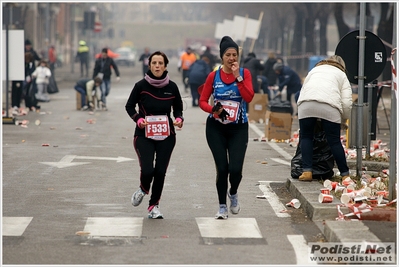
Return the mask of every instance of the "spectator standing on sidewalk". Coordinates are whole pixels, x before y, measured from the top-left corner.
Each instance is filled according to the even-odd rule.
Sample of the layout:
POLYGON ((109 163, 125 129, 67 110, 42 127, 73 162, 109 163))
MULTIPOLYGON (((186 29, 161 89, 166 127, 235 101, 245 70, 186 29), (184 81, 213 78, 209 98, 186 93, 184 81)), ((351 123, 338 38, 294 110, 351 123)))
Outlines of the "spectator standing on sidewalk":
POLYGON ((88 77, 89 61, 89 47, 87 46, 85 41, 81 40, 79 41, 79 45, 76 57, 79 59, 80 65, 80 69, 81 77, 88 77))
POLYGON ((166 55, 162 51, 153 52, 149 59, 149 64, 150 68, 143 79, 139 81, 135 84, 127 101, 125 108, 129 116, 136 124, 133 141, 133 145, 138 157, 140 165, 140 184, 139 188, 132 196, 131 200, 133 206, 138 206, 142 201, 144 196, 151 193, 148 208, 148 218, 155 219, 163 219, 159 206, 168 165, 174 148, 176 143, 176 133, 175 126, 181 128, 183 125, 183 104, 179 89, 175 82, 169 79, 167 68, 169 61, 166 55), (154 129, 163 129, 160 131, 151 131, 154 129), (174 122, 171 115, 173 109, 174 122))
POLYGON ((274 64, 278 61, 277 60, 275 53, 271 51, 271 52, 268 53, 268 57, 264 64, 263 76, 265 76, 267 80, 269 86, 275 86, 277 83, 277 75, 273 69, 274 64))
POLYGON ((46 60, 42 59, 39 66, 38 66, 32 74, 32 77, 35 78, 35 82, 37 86, 37 90, 36 97, 37 100, 43 102, 49 102, 50 98, 47 92, 47 88, 49 84, 49 79, 52 75, 46 60))
POLYGON ((180 58, 178 69, 179 72, 182 72, 182 78, 184 86, 185 92, 188 92, 189 85, 188 80, 190 66, 197 60, 197 58, 196 54, 192 51, 191 47, 187 47, 186 51, 182 53, 181 57, 180 58))
POLYGON ((54 45, 51 45, 48 51, 49 65, 50 70, 52 74, 52 76, 55 76, 55 67, 57 60, 57 54, 54 45))
POLYGON ((216 185, 219 205, 219 209, 215 217, 217 219, 228 219, 228 212, 226 201, 227 195, 230 200, 230 211, 234 214, 238 214, 240 210, 240 206, 238 200, 238 191, 239 185, 242 179, 242 173, 245 155, 247 149, 249 136, 249 127, 246 107, 247 103, 251 102, 254 96, 254 91, 252 87, 252 79, 250 71, 244 68, 240 68, 238 63, 239 51, 238 46, 230 37, 226 36, 221 39, 220 46, 220 56, 222 60, 222 66, 208 75, 201 94, 199 103, 202 110, 208 113, 205 132, 207 142, 212 154, 215 163, 216 171, 216 185), (212 94, 216 105, 212 106, 208 102, 212 94))
POLYGON ((119 82, 120 80, 120 73, 117 65, 112 58, 108 56, 108 48, 103 48, 101 53, 101 57, 96 60, 93 75, 93 79, 97 77, 101 78, 103 82, 100 87, 101 89, 101 99, 97 105, 104 110, 108 110, 106 104, 106 98, 109 94, 111 89, 111 74, 112 76, 111 67, 114 71, 116 76, 116 81, 119 82))
POLYGON ((190 86, 192 99, 192 106, 194 107, 198 107, 199 103, 199 94, 198 90, 199 86, 200 86, 205 83, 205 81, 208 75, 211 71, 211 69, 209 65, 209 60, 207 56, 203 54, 200 59, 195 61, 190 67, 189 72, 189 77, 188 81, 190 86))
POLYGON ((343 59, 338 55, 334 55, 326 59, 321 61, 310 71, 306 77, 298 99, 298 116, 300 129, 299 136, 301 140, 302 164, 303 173, 299 177, 299 181, 312 181, 313 145, 314 131, 317 120, 321 118, 321 123, 325 132, 327 141, 330 147, 338 168, 343 179, 349 177, 349 168, 346 161, 345 153, 340 140, 341 125, 345 125, 346 120, 350 118, 352 103, 352 90, 346 74, 345 63, 343 59))
POLYGON ((142 53, 138 61, 142 62, 142 67, 143 77, 144 77, 148 70, 149 66, 149 61, 150 51, 149 47, 145 47, 143 54, 142 53))
POLYGON ((245 59, 244 57, 243 67, 248 69, 251 72, 253 89, 255 93, 259 93, 260 91, 260 84, 258 83, 258 79, 257 77, 264 68, 259 59, 257 59, 255 53, 251 52, 250 51, 245 59))
POLYGON ((36 61, 41 61, 41 59, 36 51, 33 49, 31 41, 28 39, 26 40, 25 41, 25 53, 28 52, 32 54, 33 60, 33 62, 35 65, 36 61))

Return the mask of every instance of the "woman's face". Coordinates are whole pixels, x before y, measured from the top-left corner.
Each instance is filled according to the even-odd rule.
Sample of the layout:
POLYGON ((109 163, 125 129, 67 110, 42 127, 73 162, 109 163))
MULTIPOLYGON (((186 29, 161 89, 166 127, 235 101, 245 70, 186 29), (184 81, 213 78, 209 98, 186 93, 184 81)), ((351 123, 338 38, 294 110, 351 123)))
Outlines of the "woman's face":
POLYGON ((226 51, 223 55, 223 65, 229 68, 231 68, 231 66, 233 63, 238 61, 238 55, 237 50, 233 49, 235 48, 230 48, 226 50, 226 51))
POLYGON ((164 72, 166 69, 164 62, 164 58, 160 55, 154 55, 151 60, 150 65, 150 70, 155 77, 161 77, 164 72))

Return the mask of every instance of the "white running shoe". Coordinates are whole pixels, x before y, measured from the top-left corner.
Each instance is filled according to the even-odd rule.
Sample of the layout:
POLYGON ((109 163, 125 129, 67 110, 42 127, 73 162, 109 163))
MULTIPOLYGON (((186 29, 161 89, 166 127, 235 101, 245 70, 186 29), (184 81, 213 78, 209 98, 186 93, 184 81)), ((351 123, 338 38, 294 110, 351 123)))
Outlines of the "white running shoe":
POLYGON ((217 214, 215 215, 215 219, 228 219, 228 214, 227 205, 225 204, 220 204, 219 210, 217 214))
POLYGON ((229 189, 228 191, 228 196, 230 200, 230 211, 234 214, 238 214, 240 210, 240 206, 238 200, 238 193, 237 193, 234 195, 230 195, 229 189))
POLYGON ((150 207, 149 208, 148 218, 153 219, 163 219, 163 216, 159 209, 159 205, 154 205, 150 207))
POLYGON ((131 201, 133 206, 137 206, 141 204, 142 201, 144 196, 145 196, 145 192, 140 188, 132 195, 131 201))

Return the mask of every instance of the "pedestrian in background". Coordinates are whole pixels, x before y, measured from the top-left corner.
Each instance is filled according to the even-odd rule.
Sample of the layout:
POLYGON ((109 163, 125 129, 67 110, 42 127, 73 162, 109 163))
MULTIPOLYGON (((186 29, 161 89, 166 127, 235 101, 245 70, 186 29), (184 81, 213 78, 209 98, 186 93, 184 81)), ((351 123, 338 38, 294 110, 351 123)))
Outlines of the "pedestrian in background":
POLYGON ((188 80, 190 66, 197 60, 197 56, 196 55, 191 48, 192 47, 187 47, 186 51, 182 53, 181 57, 180 58, 178 69, 179 72, 182 72, 182 78, 184 86, 185 92, 188 92, 189 85, 188 80))
POLYGON ((47 88, 49 84, 49 78, 50 78, 52 74, 49 68, 46 60, 42 59, 39 66, 38 66, 32 74, 32 76, 35 80, 33 81, 36 83, 37 89, 36 97, 37 101, 44 102, 49 102, 50 98, 47 92, 47 88))
POLYGON ((140 167, 140 184, 139 188, 132 196, 132 206, 139 206, 145 196, 151 192, 148 208, 148 218, 155 219, 162 219, 163 215, 160 210, 159 205, 163 189, 166 173, 171 156, 176 143, 176 135, 175 126, 181 128, 183 125, 183 104, 179 89, 175 82, 171 81, 168 74, 167 67, 169 61, 166 55, 160 51, 156 51, 149 56, 149 69, 144 78, 135 84, 127 101, 125 108, 129 116, 136 124, 133 141, 133 145, 139 159, 140 167), (173 109, 174 122, 171 115, 173 109))
POLYGON ((116 76, 116 81, 119 82, 120 80, 120 73, 117 65, 112 58, 108 56, 108 48, 103 48, 101 53, 101 57, 96 60, 92 78, 98 77, 102 79, 102 83, 100 87, 101 89, 101 99, 97 105, 104 110, 108 110, 106 104, 106 98, 109 94, 111 89, 111 74, 112 76, 111 67, 114 71, 116 76))
POLYGON ((89 47, 87 46, 85 41, 81 40, 79 41, 79 45, 76 57, 77 57, 80 63, 80 69, 81 77, 88 77, 89 61, 89 47))
MULTIPOLYGON (((21 104, 22 96, 27 94, 27 88, 30 83, 31 83, 32 79, 31 75, 35 69, 35 66, 33 62, 33 57, 32 53, 28 52, 25 52, 24 58, 25 74, 25 80, 16 81, 12 81, 11 92, 11 97, 12 115, 17 117, 20 113, 21 104)), ((25 105, 29 105, 29 100, 25 103, 25 105)))
POLYGON ((48 53, 49 63, 49 67, 53 77, 54 75, 55 77, 55 68, 57 60, 57 54, 54 45, 51 45, 49 48, 48 53))
POLYGON ((271 50, 268 54, 268 57, 264 64, 263 76, 265 76, 267 80, 269 86, 275 86, 277 83, 277 75, 274 70, 273 67, 277 60, 275 53, 272 51, 271 50))
POLYGON ((250 51, 245 59, 244 57, 243 67, 248 69, 250 72, 252 77, 252 81, 253 89, 255 93, 259 93, 260 91, 260 85, 258 82, 258 76, 264 68, 259 59, 257 59, 255 53, 251 52, 250 51))
POLYGON ((139 62, 142 62, 142 71, 144 77, 147 72, 149 67, 149 61, 150 51, 149 47, 145 47, 143 54, 142 53, 139 59, 139 62))
POLYGON ((74 88, 77 91, 81 94, 81 110, 85 111, 86 110, 92 110, 94 109, 93 96, 93 89, 95 93, 97 89, 98 90, 101 85, 102 81, 102 79, 98 77, 93 78, 95 79, 85 78, 78 80, 74 88), (86 97, 87 95, 87 99, 86 101, 86 97))
POLYGON ((238 63, 239 51, 238 45, 228 36, 221 38, 220 47, 220 56, 222 60, 222 67, 210 73, 207 78, 200 96, 200 108, 209 114, 206 121, 206 139, 214 159, 216 170, 216 185, 219 205, 219 209, 215 217, 217 219, 228 219, 228 211, 226 201, 227 195, 230 200, 230 211, 234 214, 238 214, 240 210, 240 206, 238 200, 238 188, 242 179, 242 173, 245 155, 247 149, 249 136, 248 131, 249 127, 246 106, 247 103, 251 102, 254 96, 251 73, 248 69, 240 68, 238 63), (215 105, 211 106, 208 102, 212 94, 215 105), (227 187, 230 181, 230 189, 227 187))
POLYGON ((192 106, 194 107, 198 107, 199 103, 199 94, 198 89, 200 85, 204 84, 208 75, 211 71, 211 69, 209 63, 209 58, 205 55, 203 54, 200 59, 195 61, 190 67, 189 72, 189 79, 188 79, 191 91, 192 101, 192 106))
POLYGON ((23 92, 24 96, 25 106, 27 108, 31 111, 36 111, 40 110, 40 106, 39 106, 35 95, 36 93, 37 88, 35 83, 34 83, 32 74, 33 74, 36 68, 35 66, 33 53, 29 52, 25 52, 25 80, 23 84, 23 92))
POLYGON ((325 132, 327 141, 343 180, 349 176, 349 168, 347 164, 344 150, 340 139, 341 125, 345 125, 346 120, 350 118, 352 105, 352 90, 346 74, 345 63, 343 59, 338 55, 334 55, 326 59, 321 61, 310 71, 306 77, 298 99, 298 116, 300 129, 299 136, 301 140, 302 164, 303 173, 299 178, 300 181, 312 181, 313 143, 314 131, 317 120, 321 120, 322 127, 325 132))
POLYGON ((302 85, 301 80, 298 74, 293 70, 279 61, 278 61, 274 64, 273 68, 278 78, 278 91, 276 95, 276 96, 280 96, 283 89, 286 87, 287 97, 287 101, 291 102, 290 103, 291 109, 291 114, 294 115, 294 105, 297 106, 295 102, 292 98, 297 92, 301 90, 302 85))
POLYGON ((33 49, 31 41, 28 39, 26 39, 25 42, 25 53, 28 52, 32 54, 33 59, 33 63, 36 64, 36 61, 40 62, 41 60, 41 59, 36 51, 33 49))
POLYGON ((209 63, 208 63, 210 67, 210 68, 212 71, 215 66, 216 62, 216 57, 213 53, 212 55, 211 48, 209 46, 205 46, 205 49, 203 53, 202 54, 202 55, 207 57, 209 59, 209 63))

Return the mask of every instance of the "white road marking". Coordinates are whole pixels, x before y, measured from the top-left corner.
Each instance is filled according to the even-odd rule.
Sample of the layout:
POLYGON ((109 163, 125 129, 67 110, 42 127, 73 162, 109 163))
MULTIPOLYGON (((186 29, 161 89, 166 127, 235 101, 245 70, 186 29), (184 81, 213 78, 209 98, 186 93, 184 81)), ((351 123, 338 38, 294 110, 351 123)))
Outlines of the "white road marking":
POLYGON ((89 236, 105 237, 111 236, 116 237, 140 237, 142 234, 143 218, 135 217, 122 217, 118 218, 112 217, 89 217, 86 222, 86 224, 83 231, 88 233, 89 236))
POLYGON ((33 218, 34 217, 3 217, 2 220, 2 236, 20 236, 22 235, 33 218))
MULTIPOLYGON (((276 151, 282 155, 285 159, 290 160, 294 157, 279 147, 276 143, 270 142, 265 142, 270 146, 276 151)), ((264 137, 264 133, 261 131, 259 129, 255 124, 251 123, 249 123, 249 127, 257 134, 259 135, 259 139, 260 138, 264 137)))
POLYGON ((134 159, 122 157, 118 156, 117 158, 111 157, 100 157, 84 156, 77 156, 74 158, 78 159, 101 160, 113 160, 117 162, 117 163, 121 162, 130 161, 134 160, 134 159))
MULTIPOLYGON (((282 204, 278 197, 275 193, 270 186, 271 181, 259 181, 260 185, 259 186, 260 190, 263 192, 264 196, 268 201, 275 213, 277 217, 282 217, 280 218, 287 217, 291 217, 289 213, 283 212, 281 212, 287 210, 286 205, 282 204)), ((277 182, 280 183, 282 182, 277 182)))
POLYGON ((286 161, 278 158, 271 158, 271 160, 272 160, 279 163, 286 165, 291 166, 291 162, 286 161))
POLYGON ((122 157, 119 156, 115 158, 113 157, 100 157, 84 156, 70 155, 66 155, 58 162, 39 162, 39 163, 51 166, 53 167, 62 168, 87 164, 91 163, 89 162, 71 162, 75 159, 79 159, 100 160, 112 160, 118 162, 116 163, 130 161, 134 160, 134 159, 122 157))
POLYGON ((255 218, 230 218, 226 220, 217 220, 214 218, 200 217, 195 219, 198 226, 202 237, 209 238, 262 238, 262 235, 258 226, 255 218))
POLYGON ((309 248, 305 239, 303 235, 287 235, 287 237, 291 244, 294 249, 296 255, 297 265, 306 265, 304 266, 311 265, 317 265, 317 263, 315 262, 309 261, 309 248))

